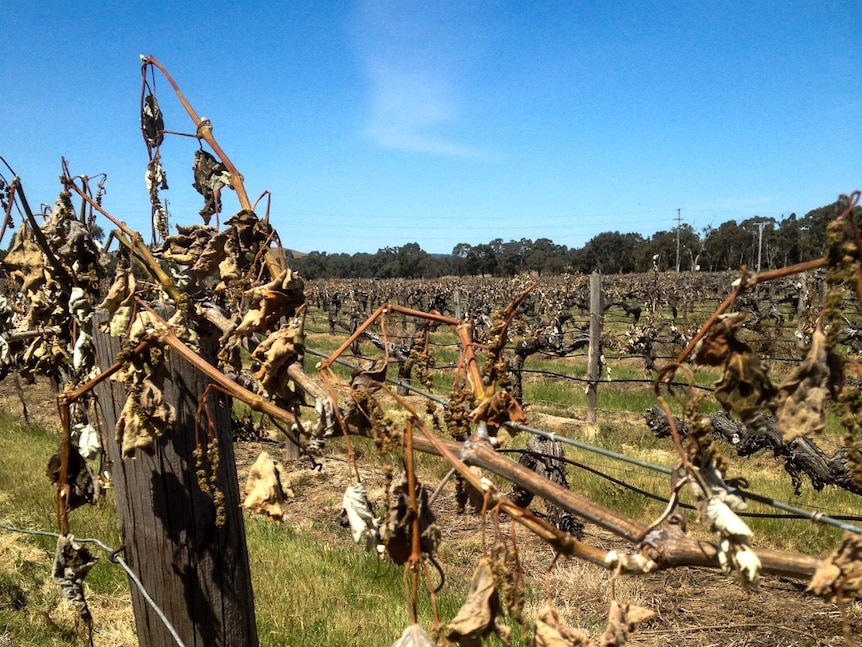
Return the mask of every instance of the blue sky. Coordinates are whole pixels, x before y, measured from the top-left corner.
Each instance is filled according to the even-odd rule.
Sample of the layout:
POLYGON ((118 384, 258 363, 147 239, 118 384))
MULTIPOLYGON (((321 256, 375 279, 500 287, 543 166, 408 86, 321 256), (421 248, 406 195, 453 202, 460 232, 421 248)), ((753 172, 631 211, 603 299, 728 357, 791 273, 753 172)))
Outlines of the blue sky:
MULTIPOLYGON (((166 66, 199 114, 212 120, 216 138, 243 174, 250 198, 272 191, 271 219, 286 246, 303 251, 360 252, 417 241, 427 252, 450 252, 455 244, 542 237, 577 248, 602 231, 651 233, 674 228, 679 207, 683 221, 698 230, 731 219, 804 213, 862 186, 862 9, 858 1, 684 2, 435 1, 279 2, 130 2, 58 5, 32 2, 4 3, 0 47, 0 154, 21 178, 31 204, 54 203, 62 155, 76 174, 108 173, 105 208, 149 237, 149 206, 144 180, 147 155, 139 130, 140 54, 152 54, 166 66)), ((162 146, 172 223, 195 223, 203 200, 191 187, 194 140, 169 136, 162 146)), ((193 132, 192 124, 163 78, 156 76, 156 92, 170 130, 193 132)), ((239 207, 225 191, 225 211, 231 214, 239 207)))

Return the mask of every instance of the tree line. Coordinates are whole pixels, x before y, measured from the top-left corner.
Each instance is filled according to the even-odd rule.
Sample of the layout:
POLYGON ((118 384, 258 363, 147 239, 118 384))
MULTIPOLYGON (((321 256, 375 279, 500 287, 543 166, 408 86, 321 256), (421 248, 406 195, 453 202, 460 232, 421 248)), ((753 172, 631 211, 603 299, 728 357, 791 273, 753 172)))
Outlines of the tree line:
MULTIPOLYGON (((380 248, 376 253, 330 254, 324 251, 313 251, 307 254, 294 253, 290 264, 308 278, 435 278, 443 276, 513 276, 526 272, 547 275, 598 271, 607 274, 676 270, 725 271, 746 265, 751 269, 773 269, 822 256, 825 243, 826 224, 837 212, 834 204, 814 209, 801 218, 794 213, 779 221, 771 217, 753 217, 741 221, 729 220, 714 228, 708 227, 698 232, 685 223, 677 229, 657 232, 647 239, 638 233, 602 232, 579 248, 570 248, 546 238, 504 241, 500 238, 474 245, 459 242, 449 254, 429 254, 413 241, 401 246, 380 248)), ((862 208, 856 208, 857 221, 862 219, 862 208)))

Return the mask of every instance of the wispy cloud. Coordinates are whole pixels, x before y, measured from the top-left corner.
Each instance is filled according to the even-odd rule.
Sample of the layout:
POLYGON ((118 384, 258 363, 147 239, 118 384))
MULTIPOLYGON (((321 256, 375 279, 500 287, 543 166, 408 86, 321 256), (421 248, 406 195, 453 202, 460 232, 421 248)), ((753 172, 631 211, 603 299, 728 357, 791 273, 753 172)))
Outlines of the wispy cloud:
POLYGON ((471 158, 487 157, 487 152, 461 142, 450 132, 459 123, 463 115, 458 101, 463 98, 463 90, 458 83, 459 53, 470 48, 459 49, 459 41, 470 36, 452 29, 452 21, 435 21, 434 10, 422 9, 410 3, 365 0, 355 22, 357 52, 368 86, 369 106, 363 132, 375 145, 385 148, 432 155, 471 158))

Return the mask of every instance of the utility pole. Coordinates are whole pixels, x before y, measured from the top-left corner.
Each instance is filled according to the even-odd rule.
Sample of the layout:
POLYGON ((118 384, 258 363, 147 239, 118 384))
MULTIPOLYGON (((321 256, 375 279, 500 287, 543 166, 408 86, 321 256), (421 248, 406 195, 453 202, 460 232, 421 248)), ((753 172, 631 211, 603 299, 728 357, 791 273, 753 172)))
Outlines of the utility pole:
POLYGON ((677 208, 677 213, 676 242, 676 270, 678 274, 680 271, 680 236, 681 214, 681 209, 677 208))

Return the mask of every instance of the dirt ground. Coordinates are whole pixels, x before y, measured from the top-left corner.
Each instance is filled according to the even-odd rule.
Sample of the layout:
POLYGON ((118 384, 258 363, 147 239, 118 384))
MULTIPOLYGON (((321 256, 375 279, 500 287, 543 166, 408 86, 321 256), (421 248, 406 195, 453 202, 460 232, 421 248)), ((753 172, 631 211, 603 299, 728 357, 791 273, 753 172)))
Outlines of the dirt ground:
MULTIPOLYGON (((608 573, 601 568, 568 560, 558 563, 550 575, 556 610, 573 626, 588 624, 602 626, 613 589, 619 601, 636 603, 656 613, 627 644, 644 646, 683 645, 692 647, 819 646, 862 645, 862 604, 855 602, 842 611, 835 605, 804 592, 806 583, 764 575, 757 590, 748 593, 731 577, 713 571, 685 568, 621 579, 611 584, 608 573), (850 639, 845 641, 845 625, 850 639)), ((287 503, 285 522, 298 529, 321 534, 321 539, 349 540, 349 535, 338 523, 342 494, 352 478, 343 455, 332 453, 321 459, 319 469, 312 469, 308 458, 284 464, 293 495, 287 503)), ((444 536, 439 559, 449 578, 468 579, 481 549, 481 521, 477 516, 456 514, 452 486, 444 489, 433 507, 444 536)), ((51 392, 46 384, 19 384, 29 420, 56 429, 58 420, 51 392)), ((551 559, 550 549, 534 538, 518 531, 518 549, 525 573, 538 588, 551 559)), ((282 442, 238 442, 235 447, 241 491, 248 469, 263 449, 280 461, 285 449, 282 442)), ((383 503, 385 480, 381 469, 362 464, 371 504, 383 503)), ((23 415, 24 407, 12 375, 0 383, 0 406, 23 415)), ((627 550, 628 546, 603 530, 587 524, 584 541, 606 549, 627 550)), ((436 486, 430 473, 424 475, 429 486, 436 486)), ((534 604, 527 614, 539 611, 534 604)))
MULTIPOLYGON (((637 577, 625 577, 613 584, 618 601, 642 605, 657 614, 626 644, 646 646, 681 645, 692 647, 725 646, 744 647, 767 646, 819 646, 862 645, 862 603, 852 603, 844 610, 850 641, 845 640, 841 610, 835 605, 805 592, 806 582, 769 576, 762 577, 758 589, 747 593, 732 576, 704 569, 681 568, 637 577)), ((333 540, 333 534, 349 539, 337 523, 343 491, 353 481, 344 456, 332 455, 321 459, 319 470, 311 470, 308 458, 284 464, 293 496, 286 505, 285 524, 323 535, 321 539, 333 540)), ((599 567, 567 560, 558 563, 551 575, 555 609, 573 626, 593 623, 603 627, 611 596, 610 574, 599 567)), ((443 537, 440 561, 449 578, 468 580, 481 550, 481 521, 477 516, 456 514, 453 487, 446 487, 433 506, 443 537)), ((526 574, 538 588, 551 559, 551 551, 541 542, 519 529, 518 550, 526 574)), ((247 442, 235 445, 241 488, 249 466, 263 449, 279 460, 280 444, 247 442)), ((584 541, 605 549, 630 550, 627 544, 600 528, 587 524, 584 541)), ((362 464, 363 477, 373 507, 385 502, 382 472, 362 464)), ((531 618, 540 610, 534 605, 525 609, 531 618)), ((532 505, 542 511, 542 503, 532 505)), ((438 485, 428 479, 430 487, 438 485)))

